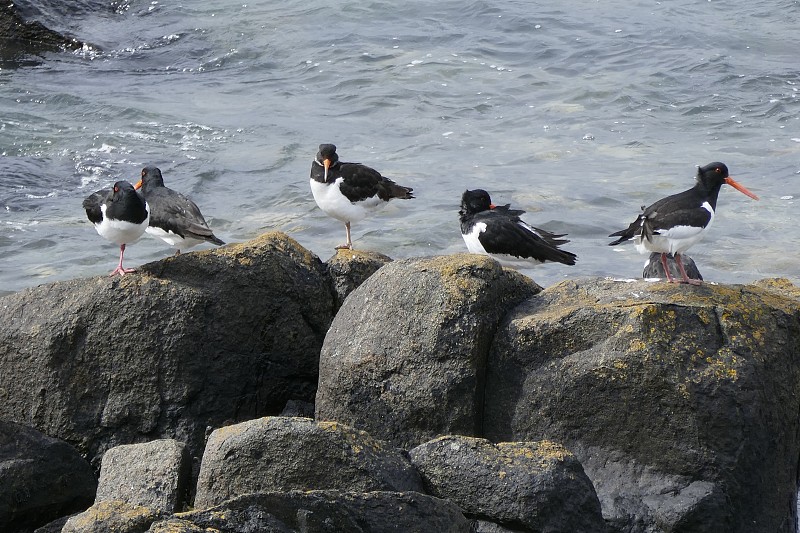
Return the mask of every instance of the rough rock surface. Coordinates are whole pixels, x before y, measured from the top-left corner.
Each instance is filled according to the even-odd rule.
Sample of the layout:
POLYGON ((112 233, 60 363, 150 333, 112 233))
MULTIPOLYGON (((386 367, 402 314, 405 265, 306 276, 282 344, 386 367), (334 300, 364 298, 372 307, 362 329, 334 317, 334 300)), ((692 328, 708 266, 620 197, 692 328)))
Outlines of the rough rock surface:
MULTIPOLYGON (((661 254, 654 252, 650 254, 644 267, 642 277, 646 279, 649 278, 657 278, 666 279, 665 271, 661 259, 661 254)), ((694 260, 690 257, 685 255, 681 255, 682 262, 687 276, 691 279, 704 280, 698 269, 694 260)), ((670 275, 675 279, 683 279, 674 256, 667 255, 667 263, 670 275)))
POLYGON ((775 281, 746 286, 691 286, 661 283, 585 280, 562 282, 518 306, 499 330, 488 361, 485 430, 489 439, 511 441, 548 439, 563 443, 578 456, 598 492, 606 519, 623 531, 794 532, 794 507, 800 445, 800 420, 796 414, 800 399, 800 290, 786 282, 775 281))
POLYGON ((163 513, 145 507, 133 505, 119 501, 104 501, 95 504, 82 513, 69 518, 63 528, 61 533, 143 533, 148 530, 152 523, 163 517, 163 513))
POLYGON ((460 507, 467 516, 490 520, 505 526, 519 528, 526 531, 602 532, 606 530, 598 498, 592 485, 575 456, 561 445, 546 441, 491 444, 488 440, 459 436, 444 436, 425 443, 410 451, 411 460, 422 476, 428 494, 451 501, 460 507))
POLYGON ((89 463, 84 460, 74 448, 61 440, 49 437, 31 428, 0 420, 0 531, 12 531, 39 526, 66 514, 84 509, 93 500, 97 483, 89 463))
POLYGON ((108 450, 103 456, 95 503, 115 500, 170 513, 179 511, 187 499, 191 473, 191 462, 185 444, 169 439, 163 439, 140 444, 122 445, 108 450))
POLYGON ((326 263, 329 269, 337 299, 337 308, 341 307, 345 298, 368 278, 384 265, 392 261, 390 257, 379 253, 356 250, 339 249, 326 263))
POLYGON ((393 442, 396 446, 408 448, 441 434, 481 434, 485 361, 497 324, 514 305, 542 289, 532 281, 513 270, 505 270, 488 257, 463 254, 451 256, 402 260, 387 264, 368 279, 346 299, 328 332, 321 353, 319 386, 316 402, 316 419, 335 420, 366 430, 375 437, 393 442))
POLYGON ((335 423, 317 423, 311 419, 301 418, 267 417, 215 430, 209 438, 201 466, 195 502, 195 508, 207 508, 234 497, 255 492, 324 489, 337 489, 351 491, 422 491, 422 484, 418 474, 405 455, 361 431, 335 423))
POLYGON ((188 523, 206 530, 245 533, 330 533, 337 532, 382 533, 392 532, 413 533, 472 533, 472 525, 453 503, 415 492, 384 492, 352 493, 330 490, 326 491, 293 491, 282 493, 251 494, 230 500, 210 509, 177 514, 180 523, 173 520, 171 529, 161 528, 159 523, 154 524, 150 531, 162 533, 190 533, 197 530, 186 527, 188 523))
POLYGON ((319 352, 334 311, 334 297, 329 280, 319 259, 282 233, 269 233, 249 242, 206 251, 186 253, 142 266, 139 273, 113 278, 103 276, 44 285, 0 298, 0 417, 27 424, 72 443, 95 462, 111 446, 171 437, 186 443, 194 456, 200 456, 207 428, 280 412, 289 399, 313 402, 317 381, 319 352))

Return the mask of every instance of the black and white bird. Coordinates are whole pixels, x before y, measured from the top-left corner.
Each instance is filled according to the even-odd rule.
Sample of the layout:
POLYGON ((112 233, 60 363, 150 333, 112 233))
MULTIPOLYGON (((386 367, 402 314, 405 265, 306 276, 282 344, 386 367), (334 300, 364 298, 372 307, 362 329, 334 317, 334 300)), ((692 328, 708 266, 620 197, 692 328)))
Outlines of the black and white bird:
POLYGON ((383 176, 377 171, 365 165, 358 163, 341 162, 336 151, 336 146, 332 144, 321 144, 311 167, 310 184, 313 196, 317 204, 327 215, 344 223, 346 230, 346 243, 335 248, 340 249, 352 249, 351 230, 351 223, 360 221, 377 209, 384 206, 392 199, 413 199, 412 188, 401 186, 383 176))
POLYGON ((203 242, 207 242, 218 245, 226 244, 214 235, 196 204, 185 196, 165 186, 160 169, 153 166, 147 166, 141 171, 141 179, 135 186, 136 190, 140 189, 150 208, 150 220, 147 233, 161 239, 177 250, 176 254, 203 242))
POLYGON ((149 222, 149 208, 143 197, 135 190, 133 185, 126 181, 118 181, 109 189, 103 189, 92 194, 83 201, 83 206, 89 219, 94 225, 97 232, 106 239, 120 246, 120 254, 118 266, 111 272, 110 276, 118 274, 122 275, 136 271, 134 268, 123 268, 123 261, 126 245, 137 241, 145 232, 149 222))
POLYGON ((674 256, 679 269, 683 282, 698 285, 702 281, 688 277, 681 260, 681 254, 702 239, 714 220, 718 195, 723 184, 730 185, 753 199, 758 200, 757 196, 735 181, 729 175, 729 171, 725 164, 717 161, 698 168, 695 186, 686 191, 663 198, 646 208, 642 207, 642 213, 626 229, 613 233, 608 236, 620 238, 608 244, 613 246, 632 239, 637 250, 644 255, 653 252, 660 253, 664 272, 669 282, 677 281, 671 276, 666 254, 674 256))
POLYGON ((559 246, 570 241, 561 238, 566 234, 555 234, 532 226, 518 218, 526 211, 510 209, 509 205, 499 206, 492 204, 489 193, 481 189, 465 191, 462 196, 460 212, 461 232, 467 247, 471 253, 487 255, 495 259, 503 265, 520 268, 527 268, 548 261, 574 265, 577 258, 575 254, 559 249, 559 246))

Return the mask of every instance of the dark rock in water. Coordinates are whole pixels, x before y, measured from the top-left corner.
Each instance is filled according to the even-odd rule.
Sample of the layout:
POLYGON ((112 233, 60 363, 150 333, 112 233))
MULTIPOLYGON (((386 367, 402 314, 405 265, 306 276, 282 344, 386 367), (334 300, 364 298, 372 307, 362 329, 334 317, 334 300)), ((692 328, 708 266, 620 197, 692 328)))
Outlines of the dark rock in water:
POLYGON ((83 509, 93 501, 97 483, 90 464, 84 460, 74 448, 61 440, 49 437, 29 427, 0 420, 0 531, 19 531, 43 525, 59 517, 83 509))
POLYGON ((514 305, 542 289, 531 280, 513 270, 505 270, 487 256, 463 255, 402 260, 389 263, 370 277, 346 299, 329 330, 321 353, 319 389, 316 400, 316 417, 320 420, 335 420, 367 431, 377 438, 389 441, 400 447, 408 448, 441 434, 479 435, 482 430, 483 390, 485 361, 497 324, 514 305))
POLYGON ((3 1, 0 5, 0 67, 7 68, 37 63, 33 57, 45 52, 56 51, 63 49, 79 49, 84 45, 73 38, 59 33, 46 27, 40 22, 24 18, 15 4, 3 1))
POLYGON ((198 481, 195 508, 209 508, 231 498, 251 493, 294 490, 333 489, 360 492, 382 490, 423 492, 421 479, 405 455, 362 432, 336 423, 317 423, 311 419, 297 418, 270 417, 250 421, 216 430, 209 438, 203 458, 198 481))
POLYGON ((225 502, 211 509, 180 513, 165 523, 154 523, 150 531, 164 533, 171 532, 218 531, 242 533, 330 533, 337 532, 382 533, 391 532, 414 533, 473 533, 472 525, 453 503, 415 492, 383 492, 353 493, 330 490, 326 491, 295 491, 246 495, 225 502))
POLYGON ((551 442, 525 442, 493 444, 486 440, 459 436, 445 436, 425 443, 410 451, 411 460, 421 473, 428 493, 456 503, 467 516, 489 520, 510 527, 519 527, 526 531, 556 531, 589 533, 606 531, 599 501, 592 485, 575 456, 562 446, 551 442))
MULTIPOLYGON (((642 277, 645 278, 657 278, 666 279, 664 267, 661 261, 661 253, 651 253, 644 267, 642 277)), ((698 269, 694 261, 691 257, 685 255, 681 255, 681 260, 687 275, 691 279, 704 280, 698 269)), ((667 255, 667 263, 669 270, 670 276, 675 279, 683 279, 674 256, 667 255)))
POLYGON ((108 501, 123 501, 129 504, 146 507, 158 511, 173 513, 179 511, 187 500, 189 484, 191 476, 191 464, 185 444, 169 439, 162 439, 140 444, 123 445, 112 448, 103 455, 99 482, 95 502, 108 501))
POLYGON ((344 249, 340 249, 327 262, 337 296, 337 308, 341 307, 345 298, 368 278, 384 265, 392 261, 389 257, 378 253, 344 249))
POLYGON ((26 423, 74 444, 99 466, 101 453, 114 446, 172 437, 187 444, 193 456, 201 456, 207 428, 278 413, 290 399, 313 402, 317 382, 319 354, 335 306, 330 281, 320 260, 284 234, 271 233, 246 243, 175 256, 141 267, 138 273, 114 279, 103 276, 44 285, 0 298, 0 417, 26 423))
POLYGON ((548 439, 563 443, 577 455, 598 492, 606 519, 623 531, 794 532, 794 515, 800 441, 800 421, 796 413, 800 400, 800 290, 786 282, 755 286, 700 286, 585 280, 562 282, 519 305, 499 330, 491 351, 487 373, 485 427, 488 439, 508 441, 548 439))

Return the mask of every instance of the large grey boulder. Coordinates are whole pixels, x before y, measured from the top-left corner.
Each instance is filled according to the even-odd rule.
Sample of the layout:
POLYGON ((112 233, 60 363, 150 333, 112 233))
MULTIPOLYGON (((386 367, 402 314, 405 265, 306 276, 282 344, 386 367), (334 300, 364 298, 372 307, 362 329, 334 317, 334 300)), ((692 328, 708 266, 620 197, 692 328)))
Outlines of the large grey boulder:
POLYGON ((800 438, 800 290, 787 282, 775 281, 746 286, 703 285, 699 287, 662 283, 583 280, 562 282, 517 307, 499 329, 491 351, 487 373, 485 435, 494 441, 549 439, 564 443, 581 461, 599 495, 606 518, 618 529, 633 532, 793 532, 800 438))
POLYGON ((600 503, 593 487, 576 457, 561 445, 548 441, 503 443, 494 444, 484 439, 459 436, 444 436, 425 443, 409 451, 412 461, 422 475, 428 494, 454 502, 468 516, 482 519, 526 531, 601 533, 607 531, 601 512, 600 503))
POLYGON ((33 429, 17 424, 0 420, 0 531, 16 531, 43 525, 61 516, 81 510, 90 505, 94 497, 97 482, 90 466, 73 447, 61 440, 49 437, 33 429))
POLYGON ((134 505, 141 506, 164 512, 177 512, 186 503, 191 476, 191 462, 185 444, 169 439, 161 439, 142 444, 122 445, 108 450, 103 456, 95 503, 103 501, 121 501, 134 505))
POLYGON ((479 435, 482 431, 484 373, 487 353, 498 323, 513 306, 542 289, 532 281, 513 270, 505 270, 488 257, 464 254, 452 256, 401 260, 385 265, 348 296, 328 332, 321 352, 319 387, 316 400, 316 419, 335 420, 366 430, 375 437, 392 442, 399 447, 408 448, 442 434, 479 435))
POLYGON ((334 295, 324 267, 318 258, 282 233, 269 233, 249 242, 206 251, 186 253, 142 266, 140 272, 122 277, 99 276, 44 285, 0 298, 0 390, 5 391, 0 407, 0 417, 27 424, 72 443, 96 463, 108 447, 171 437, 186 443, 194 457, 201 455, 207 428, 280 412, 289 399, 313 402, 317 381, 319 352, 334 311, 334 295))
POLYGON ((343 532, 374 533, 400 532, 405 533, 472 533, 472 525, 453 503, 415 492, 390 492, 380 491, 357 493, 329 490, 325 491, 292 491, 245 495, 225 502, 213 508, 178 514, 171 520, 169 529, 156 522, 149 530, 154 533, 194 533, 199 526, 201 531, 218 531, 242 533, 335 533, 343 532))
POLYGON ((319 423, 306 418, 267 417, 218 429, 210 435, 203 458, 198 479, 194 508, 208 508, 233 497, 256 492, 323 489, 337 489, 356 492, 377 491, 423 491, 421 480, 405 454, 361 431, 336 423, 319 423))

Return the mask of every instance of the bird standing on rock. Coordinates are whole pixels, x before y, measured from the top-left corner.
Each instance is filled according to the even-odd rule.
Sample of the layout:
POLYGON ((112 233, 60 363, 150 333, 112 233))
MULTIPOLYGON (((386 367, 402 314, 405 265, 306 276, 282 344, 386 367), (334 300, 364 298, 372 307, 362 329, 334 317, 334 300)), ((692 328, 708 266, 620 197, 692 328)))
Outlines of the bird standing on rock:
POLYGON ((150 221, 149 208, 144 198, 135 190, 133 185, 126 181, 117 181, 111 189, 103 189, 92 194, 85 199, 82 204, 89 220, 93 223, 98 234, 110 241, 120 246, 120 256, 118 265, 108 276, 136 272, 133 268, 123 268, 123 261, 126 245, 134 242, 139 239, 146 230, 150 221))
POLYGON ((176 249, 176 255, 185 250, 203 242, 207 242, 218 245, 226 244, 214 235, 196 204, 191 200, 183 195, 165 186, 160 169, 153 166, 148 166, 141 171, 141 179, 136 183, 135 188, 140 189, 145 199, 149 204, 151 213, 149 226, 146 231, 150 234, 163 240, 176 249))
POLYGON ((335 248, 340 249, 352 249, 351 230, 351 223, 362 220, 373 211, 385 205, 393 198, 406 199, 414 198, 411 188, 398 185, 392 180, 382 176, 379 172, 363 164, 340 162, 334 144, 321 144, 312 165, 310 183, 313 196, 317 204, 328 216, 344 222, 346 230, 346 243, 335 248))
POLYGON ((575 254, 557 248, 570 241, 561 238, 565 234, 554 234, 531 226, 518 217, 526 211, 510 209, 509 205, 499 206, 492 204, 489 193, 481 189, 465 191, 462 196, 460 215, 461 232, 468 249, 471 253, 487 255, 506 266, 526 268, 548 261, 574 265, 577 258, 575 254))
POLYGON ((687 274, 681 260, 682 253, 701 240, 713 222, 718 195, 723 184, 730 185, 751 198, 758 200, 757 196, 738 183, 730 175, 726 165, 719 162, 714 162, 698 168, 696 183, 691 189, 664 198, 647 207, 627 229, 612 233, 609 237, 620 237, 615 241, 608 244, 613 246, 632 239, 637 250, 642 254, 654 252, 659 252, 666 277, 669 282, 677 281, 671 276, 667 260, 667 253, 674 257, 682 277, 682 282, 697 285, 702 284, 701 280, 691 279, 687 274))

